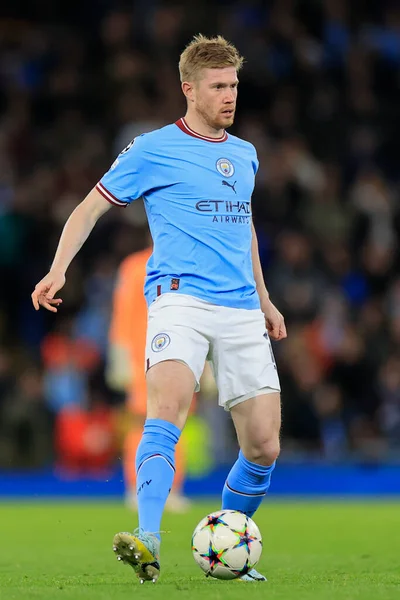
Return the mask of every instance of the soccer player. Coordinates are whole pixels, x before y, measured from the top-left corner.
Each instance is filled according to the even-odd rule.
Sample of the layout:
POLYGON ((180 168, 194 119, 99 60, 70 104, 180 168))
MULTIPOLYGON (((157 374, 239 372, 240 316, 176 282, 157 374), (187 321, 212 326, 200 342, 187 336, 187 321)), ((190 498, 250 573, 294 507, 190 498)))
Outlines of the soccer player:
MULTIPOLYGON (((65 283, 65 271, 100 216, 112 205, 124 206, 143 196, 154 244, 153 253, 148 262, 145 293, 149 308, 145 367, 147 371, 147 417, 136 458, 139 528, 133 533, 118 533, 114 538, 114 549, 119 559, 131 565, 141 581, 156 581, 160 573, 159 551, 161 518, 174 476, 174 453, 206 360, 211 363, 219 390, 219 404, 231 413, 240 448, 238 458, 227 477, 222 494, 222 508, 239 510, 250 516, 256 511, 268 489, 279 451, 280 409, 280 386, 270 341, 286 338, 284 318, 271 301, 264 282, 251 213, 251 200, 258 163, 254 145, 226 133, 234 120, 238 88, 238 74, 243 61, 236 48, 220 36, 210 39, 199 34, 182 52, 179 64, 182 89, 187 101, 187 114, 175 123, 138 137, 125 148, 96 186, 73 212, 64 227, 50 272, 38 283, 32 295, 33 305, 56 312, 61 300, 55 296, 65 283)), ((242 577, 247 581, 266 580, 254 569, 242 577)))

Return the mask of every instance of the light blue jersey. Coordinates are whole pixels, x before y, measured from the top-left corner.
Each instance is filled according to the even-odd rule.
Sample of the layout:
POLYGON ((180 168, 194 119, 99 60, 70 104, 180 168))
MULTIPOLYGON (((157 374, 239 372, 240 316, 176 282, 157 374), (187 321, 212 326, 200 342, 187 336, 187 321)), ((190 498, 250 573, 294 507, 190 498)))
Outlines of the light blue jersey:
POLYGON ((187 294, 218 305, 255 310, 260 306, 253 273, 251 250, 251 200, 258 163, 255 148, 251 144, 225 132, 222 138, 217 139, 201 136, 190 129, 183 118, 178 122, 138 137, 119 155, 109 170, 97 185, 97 190, 112 203, 123 206, 143 196, 154 245, 153 253, 148 263, 145 290, 148 305, 160 294, 168 292, 187 294))

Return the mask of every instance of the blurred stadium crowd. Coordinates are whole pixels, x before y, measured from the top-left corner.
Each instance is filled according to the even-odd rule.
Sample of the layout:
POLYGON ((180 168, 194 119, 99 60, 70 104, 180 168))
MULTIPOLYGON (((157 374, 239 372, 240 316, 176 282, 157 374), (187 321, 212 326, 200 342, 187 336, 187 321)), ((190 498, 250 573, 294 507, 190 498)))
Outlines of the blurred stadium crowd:
MULTIPOLYGON (((47 273, 65 219, 109 167, 115 156, 135 135, 174 121, 185 113, 177 69, 178 55, 194 33, 226 35, 247 59, 240 77, 239 104, 233 132, 256 144, 260 161, 253 210, 266 281, 272 298, 286 318, 290 337, 275 347, 283 391, 283 458, 397 460, 400 456, 400 284, 399 253, 400 213, 398 163, 400 152, 400 8, 397 2, 365 0, 260 0, 173 2, 154 0, 62 2, 39 0, 33 3, 16 2, 1 11, 0 34, 0 467, 43 466, 54 460, 62 463, 66 449, 80 446, 80 464, 83 469, 111 465, 118 454, 123 434, 123 393, 111 389, 105 376, 111 303, 117 268, 125 256, 144 247, 146 237, 145 216, 140 202, 124 211, 114 207, 99 223, 69 270, 59 315, 33 311, 30 300, 31 289, 47 273)), ((211 436, 215 422, 225 422, 227 451, 213 452, 217 462, 234 450, 233 435, 210 394, 199 399, 198 410, 207 416, 211 436)))

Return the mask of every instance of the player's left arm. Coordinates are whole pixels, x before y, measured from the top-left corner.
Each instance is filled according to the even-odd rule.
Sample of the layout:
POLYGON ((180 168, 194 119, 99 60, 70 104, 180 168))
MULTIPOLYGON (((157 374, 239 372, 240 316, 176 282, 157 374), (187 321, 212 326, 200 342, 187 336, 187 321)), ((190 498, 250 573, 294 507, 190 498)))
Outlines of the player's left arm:
POLYGON ((264 313, 266 326, 271 339, 278 341, 287 337, 287 333, 283 315, 279 312, 270 299, 268 291, 265 284, 259 254, 257 237, 253 222, 251 225, 252 231, 252 258, 253 270, 257 291, 259 295, 262 313, 264 313))

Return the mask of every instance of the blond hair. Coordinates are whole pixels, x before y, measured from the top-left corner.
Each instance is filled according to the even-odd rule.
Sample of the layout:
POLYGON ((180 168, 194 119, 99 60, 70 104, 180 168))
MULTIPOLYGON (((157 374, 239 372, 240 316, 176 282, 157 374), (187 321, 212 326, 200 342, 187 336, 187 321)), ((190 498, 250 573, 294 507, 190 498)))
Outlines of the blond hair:
POLYGON ((220 36, 208 38, 201 34, 197 34, 181 54, 179 62, 180 81, 193 81, 197 79, 202 68, 215 68, 234 67, 238 71, 241 69, 244 59, 239 53, 235 46, 227 41, 224 37, 220 36))

